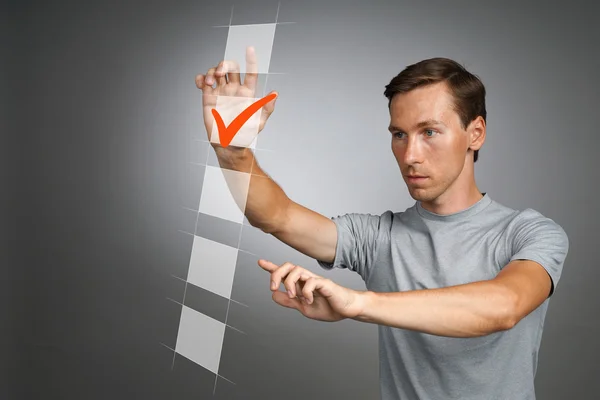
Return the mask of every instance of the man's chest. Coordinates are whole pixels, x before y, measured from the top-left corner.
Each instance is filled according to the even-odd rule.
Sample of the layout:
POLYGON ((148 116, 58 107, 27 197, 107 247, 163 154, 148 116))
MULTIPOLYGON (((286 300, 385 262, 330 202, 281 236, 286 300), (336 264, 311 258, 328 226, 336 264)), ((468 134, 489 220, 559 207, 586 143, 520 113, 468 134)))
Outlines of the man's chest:
POLYGON ((509 242, 502 234, 490 229, 478 229, 466 227, 454 227, 453 229, 401 230, 392 233, 389 243, 381 243, 367 281, 367 289, 377 291, 399 291, 445 287, 469 283, 493 278, 509 261, 512 254, 509 242))

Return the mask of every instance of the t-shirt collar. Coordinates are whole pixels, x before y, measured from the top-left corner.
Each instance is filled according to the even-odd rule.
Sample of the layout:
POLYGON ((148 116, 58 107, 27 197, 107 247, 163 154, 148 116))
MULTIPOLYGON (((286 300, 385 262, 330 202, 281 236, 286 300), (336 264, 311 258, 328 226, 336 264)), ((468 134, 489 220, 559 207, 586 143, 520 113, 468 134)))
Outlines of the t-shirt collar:
POLYGON ((477 202, 471 206, 465 209, 452 214, 444 215, 434 213, 423 208, 421 202, 419 201, 416 202, 416 208, 420 216, 427 219, 438 221, 448 221, 446 222, 462 220, 470 217, 476 214, 482 210, 489 205, 492 201, 490 197, 487 193, 482 193, 483 197, 477 202))

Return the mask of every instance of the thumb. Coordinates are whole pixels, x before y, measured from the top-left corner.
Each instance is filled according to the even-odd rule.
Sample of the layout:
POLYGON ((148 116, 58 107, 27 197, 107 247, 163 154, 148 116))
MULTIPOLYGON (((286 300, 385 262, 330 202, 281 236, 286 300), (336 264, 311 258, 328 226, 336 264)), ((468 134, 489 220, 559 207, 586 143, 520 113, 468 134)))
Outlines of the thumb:
POLYGON ((276 97, 267 103, 263 108, 265 112, 267 117, 274 111, 275 105, 276 102, 279 96, 278 92, 274 91, 271 91, 267 96, 275 93, 276 97))

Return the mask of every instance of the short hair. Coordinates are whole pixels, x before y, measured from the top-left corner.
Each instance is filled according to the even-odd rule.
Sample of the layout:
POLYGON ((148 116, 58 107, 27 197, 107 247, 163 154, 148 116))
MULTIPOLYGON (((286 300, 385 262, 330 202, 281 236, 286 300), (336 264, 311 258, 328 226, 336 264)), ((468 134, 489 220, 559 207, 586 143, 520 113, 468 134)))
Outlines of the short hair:
MULTIPOLYGON (((451 59, 438 57, 424 60, 408 66, 390 81, 385 87, 384 95, 388 98, 388 108, 390 107, 393 96, 399 93, 405 93, 422 86, 443 82, 447 84, 450 92, 454 99, 454 108, 460 119, 464 130, 473 120, 479 116, 486 120, 486 113, 485 100, 486 90, 480 79, 465 69, 462 65, 451 59)), ((474 153, 474 163, 478 158, 478 149, 474 153)))

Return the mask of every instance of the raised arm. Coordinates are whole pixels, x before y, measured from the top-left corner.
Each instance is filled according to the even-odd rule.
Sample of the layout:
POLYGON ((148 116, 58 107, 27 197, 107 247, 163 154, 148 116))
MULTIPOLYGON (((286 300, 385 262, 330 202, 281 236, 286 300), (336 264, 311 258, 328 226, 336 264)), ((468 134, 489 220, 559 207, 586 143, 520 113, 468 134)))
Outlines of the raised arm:
MULTIPOLYGON (((332 220, 289 199, 281 187, 262 170, 250 148, 232 145, 222 146, 216 141, 210 139, 215 121, 211 110, 216 109, 217 96, 248 97, 254 99, 257 79, 256 57, 252 48, 248 48, 246 57, 247 65, 244 83, 241 83, 239 67, 235 62, 223 61, 216 67, 209 69, 206 75, 197 75, 196 86, 203 91, 203 112, 206 129, 232 195, 238 205, 252 226, 272 235, 293 248, 314 259, 330 262, 334 259, 337 241, 337 232, 335 224, 332 220), (227 171, 250 173, 250 181, 240 179, 238 174, 227 171)), ((258 132, 262 131, 268 118, 274 110, 275 99, 264 106, 261 112, 258 132)))

